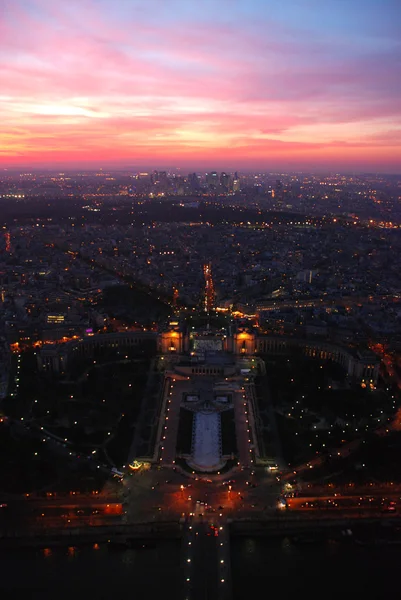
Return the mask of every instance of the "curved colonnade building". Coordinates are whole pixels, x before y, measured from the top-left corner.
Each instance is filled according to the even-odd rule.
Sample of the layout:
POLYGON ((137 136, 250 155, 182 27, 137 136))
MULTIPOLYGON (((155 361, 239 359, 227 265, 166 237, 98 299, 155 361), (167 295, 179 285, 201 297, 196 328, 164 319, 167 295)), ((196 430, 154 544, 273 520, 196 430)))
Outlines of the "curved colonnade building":
MULTIPOLYGON (((153 345, 154 350, 161 354, 173 355, 189 354, 199 336, 204 340, 208 337, 215 342, 222 351, 239 356, 266 355, 287 355, 297 349, 307 356, 324 360, 331 360, 343 366, 349 377, 357 383, 377 385, 380 360, 372 351, 350 348, 324 341, 279 336, 263 335, 245 330, 229 335, 218 332, 195 332, 185 335, 176 328, 161 333, 149 332, 127 332, 89 335, 78 340, 56 345, 44 345, 38 355, 38 363, 40 370, 55 374, 65 373, 72 358, 92 356, 99 349, 120 349, 138 347, 144 344, 153 345)), ((208 372, 208 368, 198 364, 194 367, 197 373, 208 372)))

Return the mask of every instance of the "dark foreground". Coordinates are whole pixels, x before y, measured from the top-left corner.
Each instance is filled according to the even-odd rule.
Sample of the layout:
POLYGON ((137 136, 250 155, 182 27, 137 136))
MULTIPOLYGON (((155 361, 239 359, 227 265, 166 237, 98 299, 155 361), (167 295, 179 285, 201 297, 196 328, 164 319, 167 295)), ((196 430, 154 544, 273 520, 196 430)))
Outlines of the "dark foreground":
MULTIPOLYGON (((366 539, 358 535, 358 542, 353 537, 335 541, 322 538, 309 539, 305 537, 293 538, 237 537, 231 540, 231 558, 233 582, 233 599, 270 597, 285 600, 301 598, 315 599, 354 598, 378 599, 394 593, 399 588, 399 565, 401 561, 401 544, 394 537, 380 540, 369 534, 366 539)), ((180 540, 158 540, 151 542, 139 542, 131 549, 105 544, 80 547, 62 547, 1 551, 0 556, 0 597, 5 599, 19 597, 49 599, 92 598, 99 600, 119 596, 180 600, 182 592, 180 574, 180 540)))

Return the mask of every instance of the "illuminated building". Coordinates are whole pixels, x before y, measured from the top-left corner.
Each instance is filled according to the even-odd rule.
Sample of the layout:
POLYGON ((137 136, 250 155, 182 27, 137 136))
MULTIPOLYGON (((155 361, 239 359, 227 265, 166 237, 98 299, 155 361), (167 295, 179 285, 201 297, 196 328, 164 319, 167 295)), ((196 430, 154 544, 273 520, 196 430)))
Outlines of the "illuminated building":
POLYGON ((218 189, 219 185, 219 180, 218 173, 216 172, 206 173, 206 180, 208 187, 211 191, 215 191, 218 189))
POLYGON ((191 173, 188 178, 189 180, 190 188, 192 192, 196 192, 200 190, 200 177, 195 173, 191 173))
POLYGON ((37 356, 39 370, 49 375, 60 374, 64 374, 67 362, 67 358, 65 350, 61 346, 49 345, 45 345, 37 356))
POLYGON ((229 191, 230 181, 230 177, 227 173, 223 172, 220 175, 220 183, 221 189, 223 192, 227 192, 229 191))
MULTIPOLYGON (((161 354, 179 355, 193 351, 199 354, 210 351, 215 352, 223 351, 238 356, 250 357, 260 355, 285 356, 291 353, 294 348, 299 348, 306 357, 332 361, 343 366, 349 377, 357 383, 376 386, 379 373, 380 359, 371 351, 352 350, 346 347, 321 340, 312 340, 259 334, 256 330, 241 329, 229 335, 220 331, 215 332, 210 330, 183 333, 177 321, 170 323, 167 330, 160 333, 143 331, 92 335, 83 337, 61 344, 44 344, 38 354, 38 363, 40 370, 52 373, 64 372, 71 357, 92 357, 95 351, 104 348, 126 348, 150 344, 161 354)), ((190 365, 189 373, 205 374, 211 374, 201 365, 190 365)))
POLYGON ((184 345, 183 334, 180 330, 178 322, 174 321, 170 322, 168 330, 161 333, 158 337, 158 350, 163 354, 181 354, 184 350, 184 345))
POLYGON ((233 352, 236 354, 244 354, 251 355, 255 354, 256 346, 256 338, 255 334, 245 330, 234 334, 233 339, 233 352))
POLYGON ((47 323, 50 324, 63 324, 65 320, 65 315, 63 314, 48 314, 46 318, 47 323))

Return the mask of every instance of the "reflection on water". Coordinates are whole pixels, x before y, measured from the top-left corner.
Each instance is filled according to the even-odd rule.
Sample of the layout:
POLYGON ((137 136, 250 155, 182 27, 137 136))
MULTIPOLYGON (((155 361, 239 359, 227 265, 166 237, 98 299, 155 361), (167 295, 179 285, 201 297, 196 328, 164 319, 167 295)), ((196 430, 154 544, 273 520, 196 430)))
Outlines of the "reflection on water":
POLYGON ((288 538, 283 538, 281 542, 281 552, 285 555, 289 555, 293 554, 295 550, 294 546, 288 538))
MULTIPOLYGON (((388 595, 395 599, 400 597, 399 568, 401 561, 401 545, 358 545, 352 541, 304 540, 295 541, 288 538, 237 537, 231 540, 231 553, 233 584, 233 600, 263 599, 272 600, 313 600, 384 599, 388 595)), ((106 544, 95 544, 85 547, 51 547, 35 550, 8 550, 0 553, 0 600, 11 598, 23 598, 47 600, 62 600, 76 598, 112 599, 122 593, 134 598, 144 597, 148 600, 177 600, 181 597, 179 588, 180 541, 162 540, 149 545, 139 543, 130 549, 106 544)))
POLYGON ((399 589, 399 566, 401 559, 401 546, 361 546, 352 542, 346 543, 321 539, 316 542, 295 542, 287 538, 246 538, 236 537, 231 542, 233 585, 233 600, 241 600, 248 598, 269 598, 283 600, 308 598, 306 600, 318 599, 355 600, 362 596, 365 600, 375 599, 379 600, 392 592, 392 597, 401 597, 401 592, 394 595, 394 591, 399 589))
POLYGON ((157 545, 147 546, 143 543, 134 548, 112 547, 106 544, 95 544, 85 547, 52 547, 35 550, 8 550, 0 553, 0 599, 25 597, 30 599, 55 600, 90 597, 100 600, 104 598, 109 600, 119 593, 128 592, 133 598, 145 593, 148 599, 165 597, 165 591, 169 591, 169 598, 179 598, 179 566, 180 542, 175 540, 162 540, 157 545))
POLYGON ((247 538, 245 541, 245 552, 249 554, 251 554, 255 552, 255 541, 252 539, 247 538))
MULTIPOLYGON (((124 553, 122 559, 123 563, 128 566, 132 566, 135 564, 138 552, 137 550, 129 550, 125 552, 124 553)), ((150 556, 146 557, 150 559, 152 560, 150 556)))

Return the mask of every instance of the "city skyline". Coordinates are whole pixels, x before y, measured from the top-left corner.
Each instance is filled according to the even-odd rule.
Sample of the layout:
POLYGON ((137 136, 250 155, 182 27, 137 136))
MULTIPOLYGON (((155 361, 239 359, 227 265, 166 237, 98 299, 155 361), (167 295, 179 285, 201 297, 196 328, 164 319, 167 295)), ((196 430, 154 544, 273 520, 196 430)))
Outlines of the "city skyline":
POLYGON ((401 125, 398 27, 401 12, 395 0, 387 0, 379 5, 373 1, 336 2, 292 1, 286 3, 234 0, 193 2, 178 0, 163 2, 158 0, 111 3, 107 0, 55 4, 47 0, 4 0, 0 26, 0 71, 3 83, 0 98, 0 112, 3 122, 0 146, 0 168, 74 168, 125 167, 132 164, 170 165, 186 169, 290 170, 319 171, 335 170, 401 173, 401 125))

